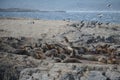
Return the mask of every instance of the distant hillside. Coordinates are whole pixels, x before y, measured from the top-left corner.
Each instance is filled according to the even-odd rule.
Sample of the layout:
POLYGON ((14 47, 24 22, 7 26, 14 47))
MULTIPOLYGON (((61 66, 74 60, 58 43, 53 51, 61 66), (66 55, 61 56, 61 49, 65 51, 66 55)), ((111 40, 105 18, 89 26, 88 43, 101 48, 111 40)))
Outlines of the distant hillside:
POLYGON ((39 10, 26 9, 16 8, 5 8, 7 9, 0 8, 0 12, 38 12, 39 10))
POLYGON ((50 11, 52 10, 48 11, 43 11, 39 10, 27 9, 15 8, 5 8, 7 9, 0 8, 0 12, 66 12, 64 11, 59 10, 61 11, 57 10, 58 11, 50 11))

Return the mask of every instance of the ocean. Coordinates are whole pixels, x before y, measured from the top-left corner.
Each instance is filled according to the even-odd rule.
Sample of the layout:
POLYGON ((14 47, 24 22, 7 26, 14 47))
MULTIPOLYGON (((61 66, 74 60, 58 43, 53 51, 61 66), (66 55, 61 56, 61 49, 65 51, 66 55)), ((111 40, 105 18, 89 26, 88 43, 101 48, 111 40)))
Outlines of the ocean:
POLYGON ((99 12, 95 11, 97 12, 91 11, 92 12, 82 11, 69 11, 63 12, 57 11, 59 12, 55 11, 44 11, 46 12, 42 11, 44 12, 40 11, 42 12, 0 12, 0 17, 13 17, 17 18, 15 17, 20 18, 18 17, 23 18, 33 18, 37 19, 52 20, 65 20, 80 21, 78 20, 82 21, 81 20, 88 21, 92 21, 107 22, 116 23, 120 23, 120 12, 101 12, 97 11, 99 12))

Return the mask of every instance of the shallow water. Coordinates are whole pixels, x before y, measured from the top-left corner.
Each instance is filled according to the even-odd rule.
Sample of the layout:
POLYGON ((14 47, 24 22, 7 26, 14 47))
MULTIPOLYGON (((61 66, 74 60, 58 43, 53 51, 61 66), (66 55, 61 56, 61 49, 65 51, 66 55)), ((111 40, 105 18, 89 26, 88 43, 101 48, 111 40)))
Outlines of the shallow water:
POLYGON ((120 23, 120 12, 70 12, 72 11, 64 12, 56 12, 52 11, 54 12, 50 11, 52 12, 0 12, 0 17, 15 17, 30 18, 44 19, 51 20, 61 20, 66 19, 75 20, 79 21, 77 20, 93 21, 108 22, 116 23, 120 23))

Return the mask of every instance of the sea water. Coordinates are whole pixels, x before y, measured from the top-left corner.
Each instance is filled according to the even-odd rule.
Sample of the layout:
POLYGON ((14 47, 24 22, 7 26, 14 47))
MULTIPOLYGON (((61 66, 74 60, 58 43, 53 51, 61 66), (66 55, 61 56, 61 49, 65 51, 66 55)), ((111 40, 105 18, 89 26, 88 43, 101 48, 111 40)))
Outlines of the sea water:
POLYGON ((61 12, 49 11, 43 12, 45 11, 41 12, 43 11, 39 12, 0 12, 0 17, 11 17, 30 18, 42 19, 49 20, 67 20, 67 19, 75 21, 83 20, 86 21, 94 21, 107 22, 116 23, 120 23, 120 12, 98 12, 100 11, 96 12, 94 12, 90 11, 92 12, 82 11, 69 11, 61 12))

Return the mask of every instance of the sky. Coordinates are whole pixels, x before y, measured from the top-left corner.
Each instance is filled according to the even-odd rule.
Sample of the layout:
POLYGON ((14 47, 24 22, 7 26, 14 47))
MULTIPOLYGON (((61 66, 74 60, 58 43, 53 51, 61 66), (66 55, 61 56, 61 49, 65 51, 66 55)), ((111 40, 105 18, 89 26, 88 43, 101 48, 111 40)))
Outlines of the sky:
POLYGON ((61 10, 76 11, 97 11, 95 10, 100 11, 120 11, 120 0, 0 0, 0 8, 20 8, 31 9, 46 10, 61 10), (108 5, 111 4, 111 6, 110 7, 106 6, 108 5))

